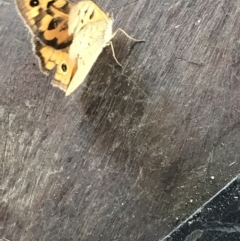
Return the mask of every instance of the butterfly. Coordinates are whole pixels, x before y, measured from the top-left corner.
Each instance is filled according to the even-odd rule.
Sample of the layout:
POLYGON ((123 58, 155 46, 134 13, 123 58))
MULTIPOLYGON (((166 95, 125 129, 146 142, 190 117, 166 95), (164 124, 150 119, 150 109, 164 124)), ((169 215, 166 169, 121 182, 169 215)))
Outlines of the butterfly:
POLYGON ((131 39, 138 42, 142 42, 144 40, 138 40, 131 37, 121 29, 117 29, 114 34, 112 31, 113 19, 112 14, 106 13, 95 3, 91 0, 83 0, 76 3, 66 0, 15 0, 18 11, 23 20, 30 30, 33 36, 32 40, 33 50, 38 58, 40 68, 44 74, 49 74, 51 70, 56 69, 52 84, 66 92, 66 95, 71 94, 84 80, 103 49, 106 45, 111 45, 114 59, 120 65, 115 56, 113 46, 111 41, 118 31, 122 32, 131 39))

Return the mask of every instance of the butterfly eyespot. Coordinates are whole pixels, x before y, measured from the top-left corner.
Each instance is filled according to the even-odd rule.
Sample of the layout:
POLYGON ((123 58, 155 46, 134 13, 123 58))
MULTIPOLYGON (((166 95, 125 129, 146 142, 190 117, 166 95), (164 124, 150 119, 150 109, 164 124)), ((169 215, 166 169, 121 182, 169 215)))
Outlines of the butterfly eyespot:
POLYGON ((30 6, 33 7, 40 5, 39 4, 39 0, 30 0, 30 6))
POLYGON ((62 67, 61 65, 63 72, 65 72, 67 71, 67 65, 66 64, 62 64, 62 67))

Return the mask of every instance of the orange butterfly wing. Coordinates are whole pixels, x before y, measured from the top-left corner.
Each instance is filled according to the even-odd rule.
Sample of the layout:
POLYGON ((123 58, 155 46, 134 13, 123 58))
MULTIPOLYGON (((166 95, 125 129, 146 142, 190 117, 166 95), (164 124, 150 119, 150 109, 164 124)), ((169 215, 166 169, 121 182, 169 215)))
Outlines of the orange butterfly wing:
POLYGON ((26 24, 34 35, 43 43, 47 45, 56 49, 62 49, 67 47, 71 44, 73 37, 68 35, 68 15, 73 4, 74 3, 64 0, 16 0, 16 4, 20 14, 26 24))
POLYGON ((57 87, 58 87, 64 91, 66 91, 77 69, 77 65, 74 61, 69 58, 68 49, 68 48, 62 49, 64 50, 59 50, 53 49, 53 48, 43 44, 35 37, 34 39, 33 37, 33 43, 34 49, 33 49, 39 60, 39 64, 41 69, 45 74, 49 74, 50 71, 57 66, 56 71, 54 76, 54 80, 52 80, 52 84, 57 87))
POLYGON ((69 84, 77 69, 77 63, 74 63, 69 57, 68 51, 73 39, 72 35, 68 35, 68 16, 73 3, 65 0, 16 0, 16 4, 20 15, 21 16, 33 35, 33 49, 39 60, 39 65, 42 71, 47 74, 56 67, 56 69, 52 83, 55 86, 65 91, 66 91, 69 84))

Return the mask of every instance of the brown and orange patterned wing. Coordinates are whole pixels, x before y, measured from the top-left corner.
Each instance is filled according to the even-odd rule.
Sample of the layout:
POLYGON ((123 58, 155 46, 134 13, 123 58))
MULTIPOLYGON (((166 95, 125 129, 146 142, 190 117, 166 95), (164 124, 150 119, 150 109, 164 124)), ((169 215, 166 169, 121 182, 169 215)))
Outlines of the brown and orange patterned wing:
POLYGON ((72 40, 72 36, 68 34, 68 18, 70 10, 73 4, 72 2, 65 0, 15 0, 20 15, 33 34, 35 36, 43 43, 55 49, 62 49, 67 47, 71 44, 72 40))

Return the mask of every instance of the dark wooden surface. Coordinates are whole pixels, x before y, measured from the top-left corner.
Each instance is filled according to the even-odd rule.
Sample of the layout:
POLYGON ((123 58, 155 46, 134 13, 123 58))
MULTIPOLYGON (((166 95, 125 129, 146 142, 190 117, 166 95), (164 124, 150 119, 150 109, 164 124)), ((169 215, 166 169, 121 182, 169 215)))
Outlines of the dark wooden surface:
POLYGON ((123 65, 123 70, 117 66, 112 56, 110 48, 104 50, 83 85, 68 98, 59 90, 50 85, 51 78, 40 73, 37 62, 31 50, 30 35, 17 14, 12 0, 0 0, 0 152, 1 156, 0 179, 0 240, 85 240, 89 241, 104 240, 160 240, 221 188, 239 172, 240 148, 239 144, 240 128, 240 27, 239 0, 162 0, 116 1, 102 0, 98 2, 105 10, 114 12, 115 20, 115 28, 121 27, 136 38, 144 38, 146 43, 136 44, 119 34, 114 41, 116 55, 123 65))

